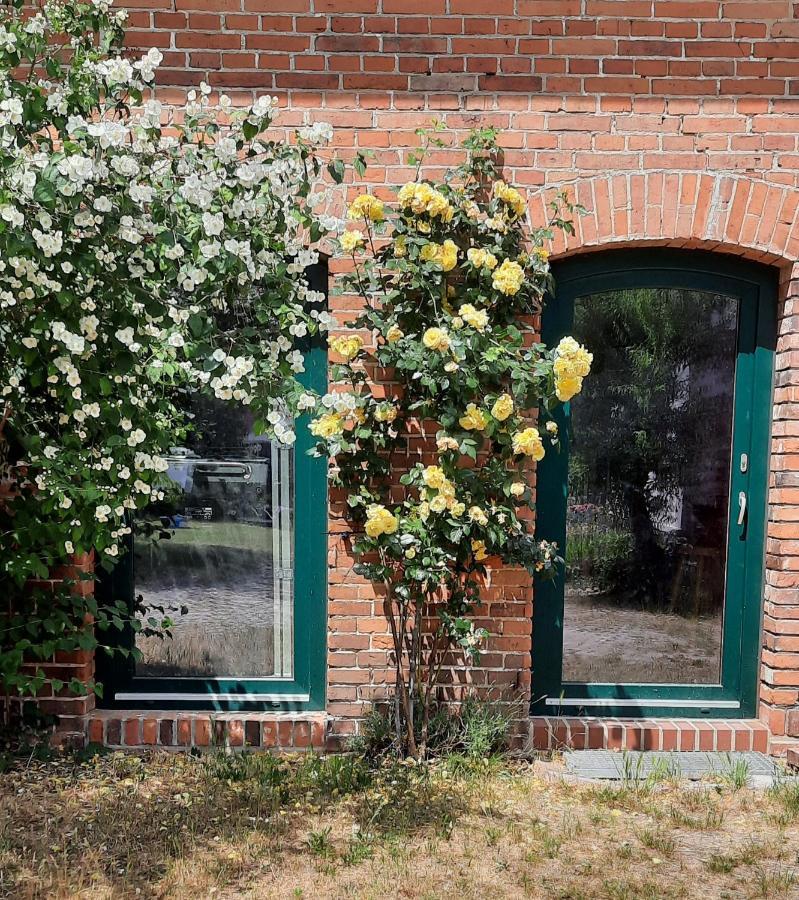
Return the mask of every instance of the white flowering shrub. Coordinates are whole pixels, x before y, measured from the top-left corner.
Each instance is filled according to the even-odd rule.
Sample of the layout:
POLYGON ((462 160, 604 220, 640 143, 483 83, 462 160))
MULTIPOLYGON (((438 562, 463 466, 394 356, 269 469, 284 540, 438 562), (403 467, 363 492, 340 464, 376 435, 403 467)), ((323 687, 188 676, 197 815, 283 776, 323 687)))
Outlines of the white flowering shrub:
MULTIPOLYGON (((443 666, 457 658, 475 662, 488 633, 476 621, 488 563, 525 566, 532 573, 553 574, 559 561, 555 545, 536 541, 532 533, 530 464, 558 448, 557 426, 548 412, 580 391, 593 357, 570 337, 549 350, 535 339, 532 316, 539 311, 550 279, 548 255, 543 245, 555 227, 573 229, 561 213, 575 210, 563 196, 554 204, 551 228, 529 229, 526 198, 499 178, 495 132, 484 128, 465 141, 466 161, 435 184, 418 178, 402 187, 391 205, 368 193, 355 198, 348 211, 353 227, 341 234, 339 245, 354 267, 344 278, 344 288, 362 298, 365 311, 329 343, 340 359, 331 375, 347 388, 325 396, 310 429, 319 439, 316 451, 333 457, 335 484, 343 491, 356 533, 357 570, 382 586, 396 665, 394 721, 398 746, 412 756, 425 756, 431 707, 443 666)), ((440 145, 441 139, 428 132, 425 140, 440 145)))
POLYGON ((313 182, 320 169, 313 150, 332 136, 324 123, 299 130, 291 143, 266 137, 277 103, 265 96, 246 108, 235 108, 224 95, 212 106, 208 87, 188 94, 185 108, 166 110, 150 91, 161 55, 156 49, 134 62, 121 55, 125 14, 111 11, 109 0, 28 4, 4 1, 0 5, 0 390, 7 482, 15 486, 2 508, 2 569, 9 606, 0 616, 0 684, 8 691, 37 691, 46 679, 41 670, 22 667, 23 658, 46 659, 55 651, 95 646, 95 631, 83 623, 90 616, 103 628, 130 613, 120 605, 104 610, 78 592, 25 592, 31 579, 44 578, 73 555, 95 551, 99 565, 108 565, 120 554, 130 512, 158 497, 165 450, 178 443, 186 424, 181 396, 196 391, 252 406, 259 429, 289 445, 294 439, 293 415, 309 401, 295 377, 304 367, 298 342, 329 326, 322 295, 311 290, 302 273, 318 256, 305 248, 336 223, 314 213, 313 182))

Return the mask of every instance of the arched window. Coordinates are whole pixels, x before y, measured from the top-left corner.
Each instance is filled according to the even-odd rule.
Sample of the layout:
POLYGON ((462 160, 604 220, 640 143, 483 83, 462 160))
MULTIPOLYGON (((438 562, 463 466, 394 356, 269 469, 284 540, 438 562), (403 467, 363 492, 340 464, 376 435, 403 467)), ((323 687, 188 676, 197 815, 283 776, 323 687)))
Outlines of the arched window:
POLYGON ((709 253, 666 249, 601 252, 555 264, 556 291, 543 312, 543 335, 548 345, 571 333, 594 353, 594 365, 583 391, 556 414, 560 447, 549 452, 538 468, 538 536, 558 542, 565 557, 565 575, 535 585, 533 638, 533 709, 550 714, 749 716, 755 712, 762 582, 775 317, 776 274, 767 267, 709 253))

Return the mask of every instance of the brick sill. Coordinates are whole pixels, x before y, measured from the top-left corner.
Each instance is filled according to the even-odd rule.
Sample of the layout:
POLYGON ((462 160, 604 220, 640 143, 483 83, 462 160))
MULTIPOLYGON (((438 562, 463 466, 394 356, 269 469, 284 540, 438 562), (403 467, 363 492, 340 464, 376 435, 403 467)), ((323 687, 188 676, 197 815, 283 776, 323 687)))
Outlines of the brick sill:
POLYGON ((225 713, 191 712, 168 710, 96 710, 89 714, 86 723, 86 741, 118 749, 167 748, 172 749, 231 747, 291 750, 324 749, 327 740, 328 716, 325 712, 302 713, 225 713))
POLYGON ((769 732, 765 724, 758 720, 744 719, 715 720, 669 719, 637 719, 574 717, 547 717, 539 716, 528 719, 525 749, 553 751, 571 749, 587 749, 683 751, 752 751, 769 752, 769 732))

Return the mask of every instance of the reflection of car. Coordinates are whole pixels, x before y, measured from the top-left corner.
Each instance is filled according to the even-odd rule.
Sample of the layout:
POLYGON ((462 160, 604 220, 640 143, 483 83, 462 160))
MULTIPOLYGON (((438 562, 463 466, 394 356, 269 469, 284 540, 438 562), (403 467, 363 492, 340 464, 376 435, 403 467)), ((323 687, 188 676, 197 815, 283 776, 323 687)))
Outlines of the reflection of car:
POLYGON ((169 465, 167 474, 173 482, 181 488, 183 495, 183 511, 187 518, 205 520, 233 520, 265 525, 271 524, 272 517, 269 463, 268 459, 238 460, 220 460, 171 456, 166 458, 169 465))

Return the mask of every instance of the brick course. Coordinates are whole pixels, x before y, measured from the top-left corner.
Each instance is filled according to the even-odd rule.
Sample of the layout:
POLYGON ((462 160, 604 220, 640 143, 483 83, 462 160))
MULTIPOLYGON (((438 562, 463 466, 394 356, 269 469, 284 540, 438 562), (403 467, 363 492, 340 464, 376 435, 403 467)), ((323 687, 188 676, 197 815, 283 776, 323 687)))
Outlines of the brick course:
MULTIPOLYGON (((588 211, 571 239, 558 238, 552 249, 556 257, 612 246, 675 246, 716 250, 766 262, 780 269, 780 290, 765 584, 760 718, 785 750, 799 730, 799 518, 799 270, 793 265, 799 254, 799 4, 783 0, 377 0, 140 0, 126 4, 131 13, 128 43, 132 50, 158 45, 165 55, 158 88, 167 102, 179 88, 205 81, 242 102, 263 91, 280 97, 285 128, 324 118, 336 127, 335 150, 347 160, 360 148, 376 151, 364 180, 379 194, 413 176, 407 153, 419 143, 414 129, 440 117, 459 136, 478 124, 499 128, 507 180, 530 190, 533 219, 543 221, 544 203, 553 191, 566 187, 588 211)), ((328 704, 332 741, 351 734, 371 702, 385 693, 389 644, 381 616, 381 598, 354 574, 336 498, 330 511, 328 704)), ((460 677, 461 683, 496 683, 529 693, 531 588, 525 576, 503 570, 493 573, 480 614, 495 632, 485 666, 460 677)), ((187 718, 158 719, 92 718, 91 730, 114 745, 140 735, 142 742, 180 743, 187 718)), ((430 155, 427 174, 437 175, 453 155, 444 150, 430 155)), ((354 314, 346 298, 330 298, 341 318, 354 314)), ((607 736, 607 725, 583 723, 607 736)))

